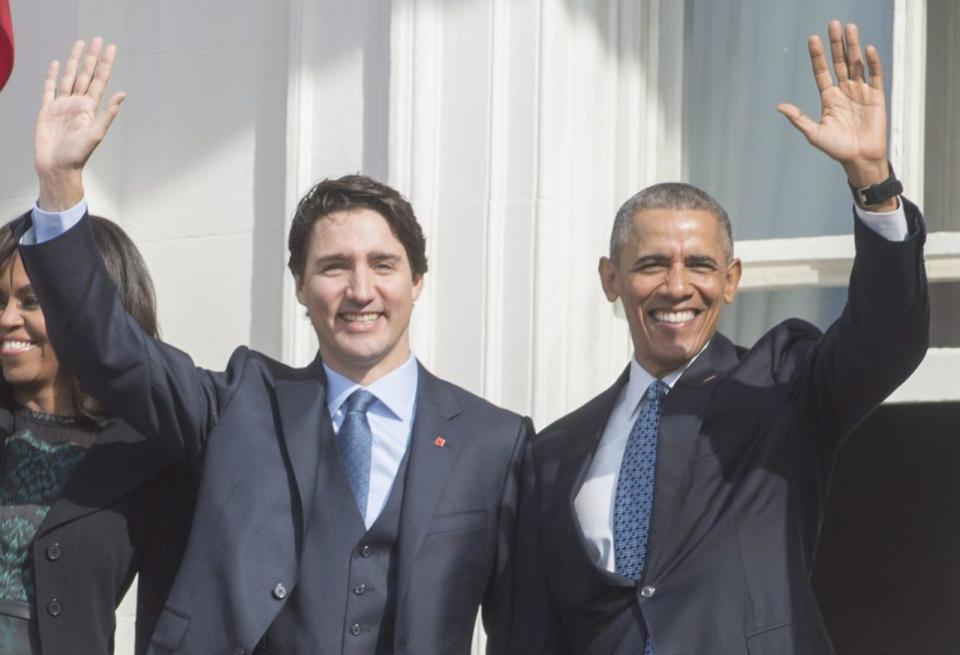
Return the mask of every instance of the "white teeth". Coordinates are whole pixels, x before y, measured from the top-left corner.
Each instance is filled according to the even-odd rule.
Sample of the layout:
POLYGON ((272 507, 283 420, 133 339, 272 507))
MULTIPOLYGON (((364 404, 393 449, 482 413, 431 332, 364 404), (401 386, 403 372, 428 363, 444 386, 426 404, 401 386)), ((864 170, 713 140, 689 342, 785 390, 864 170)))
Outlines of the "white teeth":
POLYGON ((380 315, 379 313, 369 312, 367 313, 346 313, 342 314, 344 319, 350 322, 374 322, 380 315))
POLYGON ((34 346, 31 342, 26 341, 4 340, 2 343, 2 350, 7 351, 12 351, 23 352, 34 346))
POLYGON ((691 310, 686 311, 673 312, 659 311, 654 312, 654 317, 657 321, 669 323, 680 323, 693 320, 695 313, 691 310))

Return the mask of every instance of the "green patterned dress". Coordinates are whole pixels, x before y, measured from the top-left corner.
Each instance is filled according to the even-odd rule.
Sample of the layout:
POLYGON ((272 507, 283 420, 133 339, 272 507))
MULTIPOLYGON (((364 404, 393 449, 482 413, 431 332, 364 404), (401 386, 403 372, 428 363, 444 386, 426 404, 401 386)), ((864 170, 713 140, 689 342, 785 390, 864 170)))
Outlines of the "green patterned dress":
POLYGON ((31 547, 35 536, 54 501, 58 498, 70 475, 96 437, 95 425, 86 419, 53 416, 21 409, 16 412, 16 430, 3 439, 0 454, 0 654, 5 655, 40 655, 36 621, 27 617, 33 617, 35 609, 32 551, 31 547))

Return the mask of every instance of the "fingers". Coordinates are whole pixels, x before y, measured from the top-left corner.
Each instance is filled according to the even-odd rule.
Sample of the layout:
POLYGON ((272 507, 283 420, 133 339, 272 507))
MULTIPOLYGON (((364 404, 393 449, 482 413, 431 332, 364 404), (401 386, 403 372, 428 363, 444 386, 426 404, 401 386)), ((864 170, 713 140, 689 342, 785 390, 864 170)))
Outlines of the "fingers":
POLYGON ((883 91, 883 74, 880 57, 875 47, 871 45, 866 47, 866 57, 870 75, 869 83, 872 88, 883 91))
POLYGON ((111 75, 112 67, 116 53, 116 45, 110 44, 106 48, 95 69, 95 72, 87 90, 87 93, 95 103, 99 104, 102 95, 111 75))
POLYGON ((808 40, 808 47, 810 58, 815 80, 818 88, 821 93, 830 88, 833 84, 821 42, 819 36, 813 35, 808 40))
POLYGON ((46 106, 53 102, 56 96, 56 87, 57 77, 60 66, 60 61, 54 60, 49 64, 43 84, 42 91, 42 106, 46 106))
POLYGON ((788 103, 781 103, 776 109, 787 118, 808 140, 812 140, 818 128, 818 123, 814 121, 806 115, 796 106, 788 103))
POLYGON ((58 88, 58 95, 68 95, 72 93, 73 88, 77 72, 79 60, 84 48, 84 42, 78 39, 74 44, 64 66, 62 76, 58 88))
POLYGON ((849 72, 847 67, 846 54, 846 50, 843 43, 841 23, 835 20, 829 23, 828 28, 828 36, 830 44, 832 60, 838 83, 845 81, 849 78, 849 72))
POLYGON ((855 24, 850 23, 845 26, 844 32, 847 56, 847 65, 849 73, 849 78, 854 81, 864 82, 864 64, 859 39, 858 29, 855 24))
POLYGON ((98 113, 94 121, 94 127, 100 135, 105 135, 110 126, 120 111, 120 107, 126 96, 124 92, 118 92, 111 97, 106 106, 102 111, 98 113))
POLYGON ((86 53, 83 57, 71 92, 77 94, 82 94, 86 93, 98 62, 102 41, 101 37, 95 37, 86 53))
POLYGON ((58 83, 56 79, 59 68, 59 62, 51 63, 44 81, 43 103, 47 104, 59 96, 76 95, 87 95, 98 104, 109 81, 116 54, 116 45, 110 44, 104 48, 102 38, 95 37, 84 55, 84 41, 76 41, 63 68, 63 74, 58 83))

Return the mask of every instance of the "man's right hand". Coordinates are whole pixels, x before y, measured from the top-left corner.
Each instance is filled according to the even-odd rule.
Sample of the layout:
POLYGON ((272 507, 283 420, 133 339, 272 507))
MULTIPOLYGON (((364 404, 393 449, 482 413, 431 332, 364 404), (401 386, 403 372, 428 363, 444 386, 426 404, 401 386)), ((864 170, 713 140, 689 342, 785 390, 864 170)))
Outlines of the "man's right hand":
POLYGON ((34 166, 39 179, 39 208, 53 212, 62 211, 75 205, 83 199, 82 172, 84 165, 104 137, 117 114, 125 97, 122 92, 113 95, 103 109, 98 106, 109 79, 116 51, 115 45, 111 44, 104 49, 102 39, 96 37, 85 54, 83 40, 74 44, 58 82, 59 61, 50 62, 44 82, 41 107, 37 117, 34 142, 34 166))

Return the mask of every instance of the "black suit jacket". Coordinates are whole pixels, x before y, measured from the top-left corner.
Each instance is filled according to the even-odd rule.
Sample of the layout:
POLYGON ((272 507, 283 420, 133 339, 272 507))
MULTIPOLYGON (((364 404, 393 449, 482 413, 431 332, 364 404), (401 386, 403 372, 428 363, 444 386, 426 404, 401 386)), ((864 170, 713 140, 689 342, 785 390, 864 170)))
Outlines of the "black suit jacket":
MULTIPOLYGON (((148 440, 119 419, 111 419, 102 426, 94 443, 83 456, 39 528, 31 547, 40 647, 44 655, 107 655, 114 651, 115 610, 137 574, 136 654, 144 653, 180 563, 189 529, 196 484, 191 473, 158 443, 148 440)), ((6 387, 0 382, 0 405, 13 408, 6 387)))
POLYGON ((916 368, 927 349, 928 305, 922 255, 923 225, 917 208, 905 203, 912 235, 903 243, 888 242, 857 221, 855 231, 857 253, 844 312, 825 334, 801 320, 788 320, 769 331, 749 350, 735 346, 718 333, 664 400, 658 442, 656 481, 646 567, 640 584, 598 568, 589 558, 573 505, 607 421, 627 377, 626 371, 611 388, 540 433, 530 449, 523 514, 522 557, 526 576, 512 652, 604 655, 639 654, 649 632, 659 655, 822 655, 833 652, 809 582, 816 541, 831 471, 841 440, 916 368))
MULTIPOLYGON (((311 584, 298 578, 298 566, 319 467, 340 465, 319 459, 319 440, 334 438, 325 402, 325 384, 319 360, 303 369, 290 368, 246 348, 237 349, 222 374, 196 368, 187 355, 146 336, 125 313, 95 251, 87 218, 63 235, 39 246, 21 246, 21 255, 46 317, 48 334, 60 360, 76 373, 83 387, 112 410, 146 434, 164 439, 202 474, 192 532, 182 566, 152 640, 154 653, 250 653, 297 584, 311 584)), ((515 535, 519 474, 531 423, 421 370, 396 555, 398 574, 395 652, 456 654, 468 653, 476 612, 482 602, 492 652, 502 650, 510 613, 511 546, 515 535)), ((302 643, 296 652, 313 652, 311 643, 302 643)))

